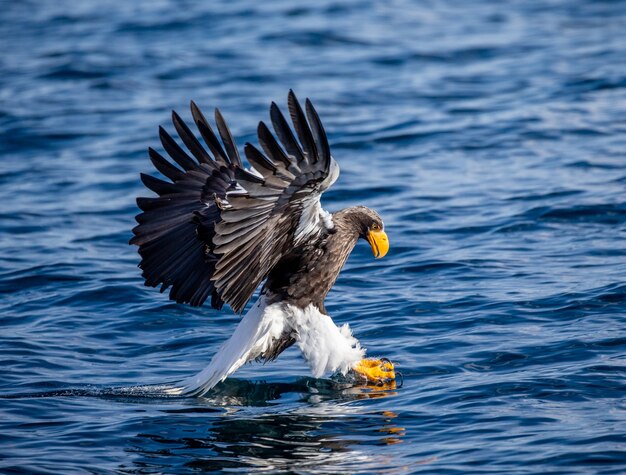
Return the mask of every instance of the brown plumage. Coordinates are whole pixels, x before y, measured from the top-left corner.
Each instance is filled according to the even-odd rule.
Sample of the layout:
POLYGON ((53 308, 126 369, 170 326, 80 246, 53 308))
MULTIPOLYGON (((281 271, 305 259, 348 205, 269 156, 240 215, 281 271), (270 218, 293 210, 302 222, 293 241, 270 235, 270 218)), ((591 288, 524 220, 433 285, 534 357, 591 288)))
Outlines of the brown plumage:
POLYGON ((365 238, 369 228, 375 223, 382 227, 382 220, 372 209, 361 206, 344 209, 332 215, 334 229, 322 233, 315 239, 295 248, 281 259, 270 273, 261 292, 270 296, 269 302, 285 301, 304 309, 308 304, 314 304, 322 313, 326 313, 324 303, 326 296, 334 284, 341 270, 357 242, 361 238, 365 238))

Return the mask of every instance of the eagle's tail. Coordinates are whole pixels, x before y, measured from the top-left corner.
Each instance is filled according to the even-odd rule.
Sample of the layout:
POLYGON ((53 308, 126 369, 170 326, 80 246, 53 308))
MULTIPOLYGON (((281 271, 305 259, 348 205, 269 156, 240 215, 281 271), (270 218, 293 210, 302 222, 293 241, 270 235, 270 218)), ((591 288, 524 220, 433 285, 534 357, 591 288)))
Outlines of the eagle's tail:
POLYGON ((183 381, 180 387, 172 388, 168 393, 173 394, 191 396, 202 396, 247 362, 258 358, 267 359, 274 359, 277 346, 285 350, 286 346, 280 342, 285 339, 286 315, 282 310, 282 306, 276 304, 267 306, 262 296, 242 319, 230 339, 226 341, 214 356, 209 366, 196 375, 183 381))

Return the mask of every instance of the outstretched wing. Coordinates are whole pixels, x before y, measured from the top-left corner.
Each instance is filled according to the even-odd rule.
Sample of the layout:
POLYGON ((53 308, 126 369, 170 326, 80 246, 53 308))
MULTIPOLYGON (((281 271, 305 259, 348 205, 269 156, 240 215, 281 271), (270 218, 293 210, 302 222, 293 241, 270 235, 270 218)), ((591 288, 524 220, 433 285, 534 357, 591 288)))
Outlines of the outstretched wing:
POLYGON ((327 138, 319 118, 310 101, 306 100, 305 113, 291 90, 288 99, 289 111, 295 131, 295 136, 275 102, 271 106, 270 117, 278 141, 262 121, 258 128, 258 136, 262 151, 247 142, 244 150, 251 168, 246 170, 241 164, 234 141, 220 114, 216 112, 216 121, 224 149, 198 109, 192 104, 194 119, 213 156, 208 154, 178 116, 174 114, 174 124, 181 138, 197 162, 190 157, 161 129, 162 144, 171 158, 184 169, 179 170, 151 149, 150 154, 154 164, 172 183, 143 175, 142 179, 148 187, 159 194, 160 198, 142 198, 137 201, 144 212, 140 214, 132 243, 139 244, 146 285, 162 285, 162 291, 172 284, 170 298, 200 306, 208 296, 212 295, 212 305, 217 308, 225 301, 237 312, 242 311, 256 289, 282 257, 290 252, 301 242, 332 227, 330 216, 321 209, 319 201, 322 192, 335 181, 339 173, 338 165, 331 157, 327 138))
POLYGON ((275 103, 271 104, 270 114, 273 127, 282 147, 262 121, 258 127, 258 138, 264 153, 249 143, 245 144, 245 154, 252 168, 249 172, 239 167, 235 172, 235 178, 241 189, 227 192, 226 199, 222 201, 221 221, 216 225, 214 238, 215 252, 220 255, 213 278, 221 297, 237 312, 241 311, 256 289, 282 257, 304 240, 333 226, 330 215, 320 208, 320 195, 338 178, 339 170, 337 164, 331 157, 327 138, 320 120, 311 102, 307 99, 304 112, 291 90, 288 97, 289 110, 296 134, 295 136, 275 103))
POLYGON ((173 112, 173 123, 180 137, 193 156, 189 156, 163 128, 159 129, 160 140, 166 152, 179 167, 175 166, 153 149, 149 148, 149 156, 156 169, 171 181, 165 181, 142 173, 141 178, 145 186, 156 193, 159 197, 137 198, 137 204, 143 212, 136 216, 138 224, 133 230, 134 236, 129 243, 138 245, 145 285, 154 287, 161 286, 161 293, 170 287, 169 297, 177 302, 200 306, 210 295, 213 308, 221 308, 223 302, 211 279, 218 259, 214 251, 213 242, 215 223, 220 220, 220 211, 216 205, 214 197, 225 197, 227 190, 235 187, 235 170, 241 167, 241 161, 227 126, 219 111, 215 110, 215 119, 224 147, 220 143, 208 122, 192 101, 191 109, 194 120, 213 156, 208 153, 177 114, 173 112))

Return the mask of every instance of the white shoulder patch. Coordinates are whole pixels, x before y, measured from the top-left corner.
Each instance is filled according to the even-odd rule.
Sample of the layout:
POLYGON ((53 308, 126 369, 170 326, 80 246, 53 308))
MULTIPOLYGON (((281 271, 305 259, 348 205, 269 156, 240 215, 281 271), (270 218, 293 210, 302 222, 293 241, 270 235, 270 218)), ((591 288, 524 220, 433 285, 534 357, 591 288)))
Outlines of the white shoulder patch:
POLYGON ((329 230, 334 228, 334 223, 332 219, 332 215, 321 207, 320 200, 321 193, 327 189, 336 181, 339 176, 340 172, 339 166, 332 156, 331 158, 329 173, 325 180, 322 183, 319 192, 312 194, 303 201, 303 208, 295 235, 294 240, 294 244, 298 244, 303 239, 316 232, 319 232, 321 226, 329 230))
POLYGON ((330 230, 334 228, 334 224, 331 213, 328 212, 322 208, 319 199, 319 195, 317 195, 312 197, 310 202, 305 202, 294 237, 294 244, 297 244, 312 234, 319 232, 321 227, 323 227, 330 230))
POLYGON ((330 229, 328 230, 334 229, 334 223, 332 218, 332 214, 320 207, 320 216, 326 229, 330 229))

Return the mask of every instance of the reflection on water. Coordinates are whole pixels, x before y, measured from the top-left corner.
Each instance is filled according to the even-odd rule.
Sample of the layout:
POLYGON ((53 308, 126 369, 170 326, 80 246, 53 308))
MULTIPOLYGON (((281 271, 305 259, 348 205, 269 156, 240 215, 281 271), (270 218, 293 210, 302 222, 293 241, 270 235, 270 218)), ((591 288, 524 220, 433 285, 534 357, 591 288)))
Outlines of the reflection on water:
POLYGON ((396 424, 397 414, 390 410, 372 411, 357 402, 374 398, 391 398, 398 394, 390 387, 343 387, 334 381, 305 378, 293 383, 253 383, 237 379, 227 380, 203 399, 183 399, 188 406, 182 408, 161 410, 157 416, 147 418, 141 422, 141 430, 130 442, 129 452, 134 453, 134 465, 119 467, 123 472, 141 473, 156 471, 174 471, 181 468, 207 470, 235 469, 260 470, 292 470, 313 469, 322 473, 349 472, 387 464, 384 446, 401 443, 406 430, 396 424))
POLYGON ((318 379, 307 377, 302 378, 292 383, 276 382, 272 383, 254 382, 232 378, 228 379, 214 388, 204 397, 200 399, 215 405, 254 406, 263 406, 271 404, 271 401, 278 399, 284 394, 293 393, 299 394, 302 402, 317 403, 327 400, 334 400, 338 399, 347 400, 373 399, 395 395, 396 382, 392 381, 379 385, 365 383, 361 384, 355 384, 354 380, 339 376, 334 379, 318 379))

